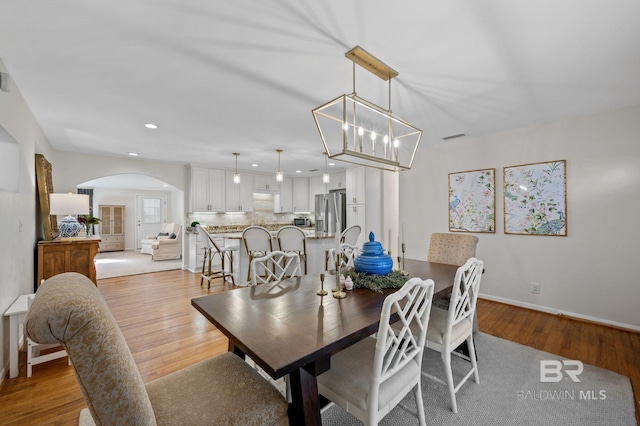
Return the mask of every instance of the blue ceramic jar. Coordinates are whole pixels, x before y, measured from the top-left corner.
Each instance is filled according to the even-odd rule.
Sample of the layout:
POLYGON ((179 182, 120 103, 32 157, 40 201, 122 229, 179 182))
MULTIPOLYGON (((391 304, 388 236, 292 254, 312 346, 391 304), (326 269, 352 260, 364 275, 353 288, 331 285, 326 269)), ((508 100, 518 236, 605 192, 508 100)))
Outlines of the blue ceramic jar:
POLYGON ((374 233, 370 231, 369 238, 369 242, 364 243, 363 245, 361 254, 354 259, 355 270, 359 272, 365 272, 370 274, 385 275, 392 271, 393 263, 392 257, 385 253, 380 242, 376 242, 374 233))

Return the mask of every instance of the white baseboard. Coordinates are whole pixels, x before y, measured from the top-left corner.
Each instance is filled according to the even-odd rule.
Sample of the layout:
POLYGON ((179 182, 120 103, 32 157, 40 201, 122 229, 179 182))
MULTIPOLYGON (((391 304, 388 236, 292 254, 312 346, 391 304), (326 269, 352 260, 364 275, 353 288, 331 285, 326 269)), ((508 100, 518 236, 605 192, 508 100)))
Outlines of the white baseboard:
POLYGON ((542 306, 494 296, 480 293, 478 296, 480 298, 525 308, 561 316, 566 316, 581 319, 614 327, 640 332, 640 326, 622 323, 618 322, 595 317, 580 314, 568 311, 563 311, 542 306))

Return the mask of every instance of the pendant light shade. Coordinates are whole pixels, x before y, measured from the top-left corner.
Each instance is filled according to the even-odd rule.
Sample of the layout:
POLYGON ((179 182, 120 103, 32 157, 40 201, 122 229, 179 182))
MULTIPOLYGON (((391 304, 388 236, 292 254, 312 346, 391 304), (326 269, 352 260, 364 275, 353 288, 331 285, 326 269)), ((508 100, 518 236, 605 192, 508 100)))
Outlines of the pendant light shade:
POLYGON ((278 152, 278 170, 276 174, 276 182, 283 182, 283 174, 281 170, 280 163, 280 159, 281 153, 284 151, 281 149, 276 149, 276 152, 278 152))
POLYGON ((235 184, 239 184, 240 182, 240 176, 238 173, 238 169, 237 164, 239 153, 236 152, 232 154, 235 156, 235 171, 234 175, 233 180, 235 184))
POLYGON ((327 154, 326 150, 323 154, 325 157, 325 166, 323 176, 323 183, 327 184, 330 183, 330 176, 328 172, 327 163, 327 154))

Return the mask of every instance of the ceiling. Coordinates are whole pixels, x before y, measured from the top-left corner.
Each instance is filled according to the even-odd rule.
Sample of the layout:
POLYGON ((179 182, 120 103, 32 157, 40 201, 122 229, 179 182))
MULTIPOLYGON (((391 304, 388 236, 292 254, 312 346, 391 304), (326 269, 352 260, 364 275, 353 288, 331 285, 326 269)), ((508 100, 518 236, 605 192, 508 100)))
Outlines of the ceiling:
MULTIPOLYGON (((237 1, 117 0, 108 2, 26 0, 3 2, 0 18, 0 56, 27 103, 55 149, 120 157, 137 151, 139 158, 222 168, 234 168, 233 152, 239 151, 238 168, 273 173, 277 168, 277 148, 283 148, 281 167, 286 175, 324 168, 322 145, 311 114, 311 109, 352 90, 352 63, 343 54, 358 44, 400 73, 391 84, 391 105, 393 112, 424 131, 420 149, 447 142, 442 138, 454 134, 481 135, 640 104, 640 2, 636 0, 493 0, 315 1, 287 0, 237 1), (143 127, 148 121, 160 126, 155 131, 143 127)), ((388 84, 359 67, 356 71, 357 95, 387 107, 388 84)))

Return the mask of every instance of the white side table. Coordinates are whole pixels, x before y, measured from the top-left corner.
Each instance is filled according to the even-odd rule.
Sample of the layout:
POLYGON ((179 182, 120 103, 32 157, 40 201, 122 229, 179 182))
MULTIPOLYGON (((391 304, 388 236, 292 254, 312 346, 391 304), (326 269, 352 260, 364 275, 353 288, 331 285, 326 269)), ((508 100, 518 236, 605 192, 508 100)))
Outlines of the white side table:
POLYGON ((29 298, 33 298, 35 294, 27 294, 18 297, 14 303, 8 308, 4 315, 10 317, 10 368, 9 377, 14 378, 18 376, 19 372, 19 368, 18 364, 19 360, 19 337, 20 339, 22 325, 26 314, 29 308, 29 298))

